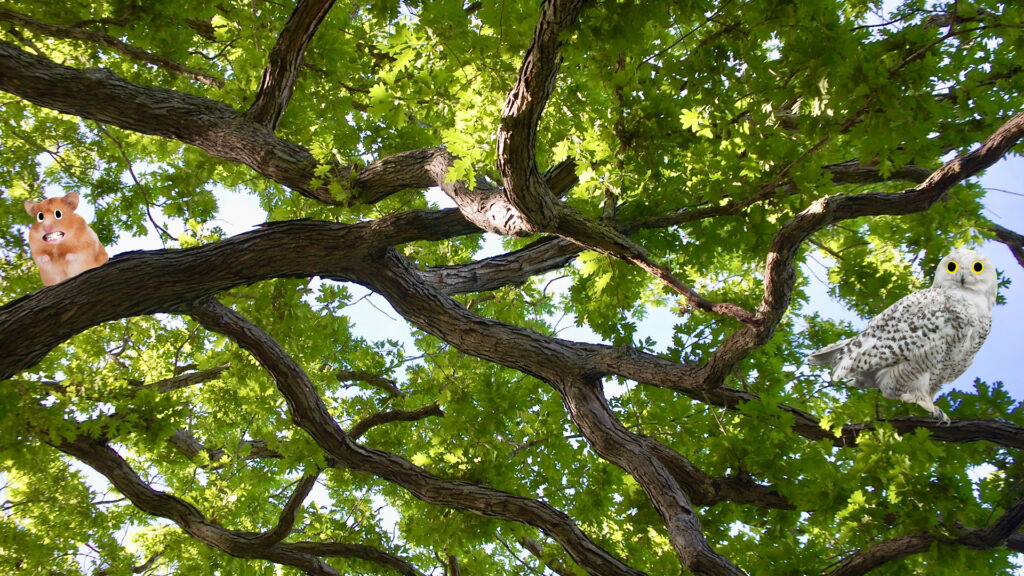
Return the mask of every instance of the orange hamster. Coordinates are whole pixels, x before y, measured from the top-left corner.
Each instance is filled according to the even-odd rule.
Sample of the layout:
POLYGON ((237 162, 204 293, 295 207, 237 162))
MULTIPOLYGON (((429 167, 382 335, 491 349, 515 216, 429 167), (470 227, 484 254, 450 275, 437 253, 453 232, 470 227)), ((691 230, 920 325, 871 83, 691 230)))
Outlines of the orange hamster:
POLYGON ((44 285, 49 286, 101 265, 108 260, 107 252, 95 233, 81 216, 74 212, 79 202, 79 194, 70 193, 62 197, 49 198, 40 202, 26 201, 24 205, 27 213, 35 219, 29 231, 29 242, 33 259, 37 265, 44 285))

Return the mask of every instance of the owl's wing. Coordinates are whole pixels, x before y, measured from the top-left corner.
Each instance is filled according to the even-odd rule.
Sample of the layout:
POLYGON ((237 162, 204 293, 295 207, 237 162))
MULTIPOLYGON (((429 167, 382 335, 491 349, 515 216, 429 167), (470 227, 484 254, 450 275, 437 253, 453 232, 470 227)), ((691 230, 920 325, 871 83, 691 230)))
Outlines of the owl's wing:
POLYGON ((937 289, 925 289, 909 295, 898 301, 871 320, 863 332, 849 342, 833 372, 833 378, 858 378, 858 385, 872 385, 867 381, 860 381, 870 374, 902 364, 908 364, 926 369, 944 361, 943 355, 948 353, 951 343, 964 341, 971 333, 971 304, 954 292, 937 289))

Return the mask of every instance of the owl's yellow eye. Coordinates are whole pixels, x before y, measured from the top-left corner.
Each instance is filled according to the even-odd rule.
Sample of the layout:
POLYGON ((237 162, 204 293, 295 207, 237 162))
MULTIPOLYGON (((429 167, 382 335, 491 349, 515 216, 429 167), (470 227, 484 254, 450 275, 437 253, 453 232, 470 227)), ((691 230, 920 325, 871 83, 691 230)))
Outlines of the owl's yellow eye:
POLYGON ((975 261, 972 266, 972 269, 974 273, 981 273, 984 269, 984 264, 980 261, 975 261))
POLYGON ((957 263, 952 261, 951 261, 947 264, 947 269, 949 273, 955 273, 957 269, 957 263))

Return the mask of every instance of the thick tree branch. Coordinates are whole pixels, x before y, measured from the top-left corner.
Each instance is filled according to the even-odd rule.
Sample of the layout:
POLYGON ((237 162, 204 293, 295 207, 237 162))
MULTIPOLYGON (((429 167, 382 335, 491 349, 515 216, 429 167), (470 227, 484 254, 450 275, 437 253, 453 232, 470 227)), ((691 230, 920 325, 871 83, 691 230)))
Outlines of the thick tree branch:
MULTIPOLYGON (((248 166, 256 172, 307 197, 330 205, 372 204, 403 189, 439 186, 456 199, 465 215, 481 229, 506 234, 523 235, 523 229, 501 190, 473 190, 463 182, 450 183, 445 180, 454 157, 441 148, 428 148, 400 153, 378 160, 359 170, 333 163, 325 177, 316 175, 319 164, 307 148, 276 137, 271 128, 220 102, 169 90, 133 84, 103 69, 77 70, 29 53, 12 44, 0 41, 0 89, 21 97, 37 105, 141 133, 173 139, 198 148, 215 157, 248 166), (349 192, 345 198, 335 198, 327 186, 333 181, 349 192)), ((272 64, 265 97, 257 101, 260 117, 277 113, 286 104, 279 99, 289 90, 284 69, 293 65, 283 61, 272 64)), ((574 164, 570 161, 553 168, 546 176, 561 195, 575 182, 574 164)), ((328 8, 323 2, 312 2, 306 8, 328 8)), ((304 12, 304 23, 316 14, 304 12)))
MULTIPOLYGON (((437 148, 410 151, 381 159, 355 172, 354 185, 349 182, 354 168, 332 163, 326 176, 316 176, 318 162, 307 148, 276 137, 268 126, 251 120, 224 103, 170 90, 133 84, 108 71, 99 69, 79 70, 57 64, 47 58, 27 53, 12 44, 0 41, 0 89, 16 95, 37 105, 141 133, 173 139, 196 147, 217 158, 246 165, 258 173, 307 197, 330 205, 350 205, 375 202, 404 188, 420 188, 443 183, 452 160, 450 154, 437 148), (350 192, 346 198, 335 198, 327 186, 334 181, 350 192)), ((482 204, 508 203, 502 198, 492 198, 482 204)), ((462 183, 463 194, 470 190, 462 183)))
POLYGON ((310 277, 318 275, 343 280, 352 280, 361 269, 371 265, 379 250, 416 239, 440 239, 476 231, 454 210, 436 212, 409 212, 352 226, 312 221, 277 223, 224 241, 193 249, 129 253, 114 258, 104 265, 58 285, 47 287, 0 307, 0 346, 5 352, 0 359, 0 381, 36 362, 55 345, 90 326, 118 318, 161 311, 174 312, 190 302, 237 286, 275 277, 310 277), (50 330, 38 330, 49 322, 50 330), (140 285, 148 286, 146 290, 137 290, 140 285))
POLYGON ((799 247, 809 236, 828 225, 844 220, 865 216, 884 215, 903 215, 927 210, 953 186, 987 168, 1003 157, 1007 151, 1024 137, 1024 113, 1011 117, 975 150, 955 158, 934 172, 923 182, 913 189, 893 194, 870 193, 846 196, 831 196, 820 199, 785 224, 775 238, 766 260, 764 296, 757 315, 772 329, 766 327, 762 330, 768 335, 788 307, 796 276, 794 261, 799 247))
POLYGON ((334 4, 336 0, 302 0, 297 5, 285 25, 270 55, 268 64, 264 71, 258 93, 253 104, 247 113, 249 118, 271 130, 275 130, 289 101, 302 64, 304 51, 334 4))
MULTIPOLYGON (((376 251, 391 241, 400 242, 417 236, 404 227, 421 230, 419 237, 445 237, 452 222, 463 221, 455 210, 444 213, 411 213, 353 226, 307 221, 280 223, 197 249, 135 253, 118 257, 104 266, 56 286, 46 288, 0 307, 0 347, 6 352, 0 359, 0 379, 6 379, 36 362, 51 349, 80 331, 106 321, 157 311, 173 311, 193 300, 241 285, 275 277, 324 275, 328 277, 356 279, 367 260, 377 263, 376 251), (151 286, 145 291, 131 289, 139 285, 151 286)), ((583 356, 585 370, 597 374, 616 374, 642 383, 676 389, 702 401, 732 407, 744 401, 757 401, 756 395, 724 388, 715 392, 706 383, 722 367, 713 361, 702 367, 683 365, 632 349, 573 343, 510 327, 514 333, 503 334, 494 348, 505 351, 512 340, 527 342, 522 349, 490 359, 504 363, 518 357, 512 367, 533 374, 532 350, 553 347, 553 358, 583 356)), ((901 432, 916 426, 928 427, 936 439, 951 441, 987 440, 1006 445, 1019 446, 1019 430, 1008 424, 990 421, 956 422, 948 428, 934 427, 933 423, 911 420, 893 422, 901 432)), ((429 270, 422 274, 444 292, 458 292, 472 284, 472 274, 453 282, 448 270, 435 274, 429 270)), ((453 301, 449 307, 454 319, 453 333, 461 333, 464 326, 494 324, 473 315, 453 301)), ((814 440, 827 436, 814 417, 804 414, 796 419, 796 430, 814 440)), ((544 251, 556 244, 559 250, 569 248, 564 240, 543 240, 524 250, 544 251)), ((851 442, 858 432, 849 426, 838 441, 851 442)), ((466 225, 466 232, 476 229, 466 225)))
MULTIPOLYGON (((637 265, 683 296, 691 306, 715 313, 730 315, 745 323, 754 322, 753 314, 733 304, 712 302, 702 297, 691 287, 674 276, 671 271, 650 259, 646 251, 623 234, 605 225, 591 221, 559 202, 540 175, 536 163, 536 145, 537 127, 544 108, 553 91, 561 58, 558 52, 562 37, 578 18, 586 2, 578 0, 547 0, 543 3, 531 46, 524 58, 517 80, 507 98, 498 134, 498 169, 503 179, 506 204, 501 204, 502 227, 493 231, 515 235, 527 235, 539 232, 552 232, 588 248, 609 254, 637 265)), ((461 193, 452 195, 462 210, 469 199, 461 193)))
MULTIPOLYGON (((439 239, 476 230, 453 210, 437 212, 406 212, 375 221, 349 225, 310 221, 279 222, 223 241, 188 250, 165 250, 122 254, 102 266, 60 284, 44 288, 0 307, 0 346, 6 353, 0 357, 0 381, 34 364, 53 348, 84 329, 110 320, 157 312, 177 312, 194 301, 239 286, 272 278, 321 276, 346 281, 366 281, 376 270, 387 247, 417 239, 439 239), (144 284, 147 290, 135 289, 144 284)), ((701 389, 703 378, 701 370, 631 349, 575 343, 508 326, 505 336, 525 343, 517 360, 504 353, 498 359, 524 372, 535 373, 542 360, 529 355, 530 350, 551 348, 553 359, 583 356, 586 372, 597 374, 616 374, 639 381, 701 389)), ((462 324, 488 326, 501 324, 479 318, 455 302, 445 298, 445 308, 454 315, 453 333, 463 333, 462 324)), ((419 287, 419 270, 409 266, 410 282, 419 287)), ((496 343, 497 348, 507 347, 505 343, 496 343)))
POLYGON ((130 58, 161 68, 212 87, 221 88, 225 84, 222 79, 202 71, 182 65, 167 58, 143 50, 107 34, 72 26, 57 25, 36 20, 27 15, 16 12, 7 8, 0 7, 0 21, 6 21, 35 33, 55 38, 82 41, 104 46, 130 58))
MULTIPOLYGON (((408 320, 425 332, 440 336, 463 352, 535 375, 553 386, 560 394, 573 421, 600 456, 621 467, 635 477, 665 521, 673 547, 683 564, 697 573, 718 574, 742 574, 739 569, 713 551, 701 533, 699 520, 689 498, 662 460, 666 457, 667 447, 657 458, 648 447, 648 442, 629 432, 614 415, 601 392, 599 380, 591 376, 595 372, 589 364, 593 357, 579 353, 586 349, 596 350, 602 347, 577 347, 553 338, 543 338, 517 327, 505 325, 475 315, 438 291, 417 280, 415 268, 391 250, 376 269, 370 285, 387 298, 392 306, 408 320)), ((685 462, 681 455, 675 455, 675 462, 685 462)))
MULTIPOLYGON (((99 69, 79 70, 57 64, 46 58, 30 54, 9 43, 0 42, 0 89, 19 96, 37 105, 141 133, 173 139, 199 148, 216 157, 250 166, 257 172, 306 196, 328 204, 344 204, 341 200, 334 199, 325 184, 314 188, 312 182, 317 162, 307 149, 275 137, 269 128, 246 120, 227 104, 170 90, 133 84, 108 71, 99 69)), ((338 166, 333 175, 339 182, 347 182, 347 173, 338 166)))
POLYGON ((498 168, 503 180, 506 198, 520 218, 526 234, 552 230, 562 208, 541 177, 536 164, 536 145, 537 127, 542 113, 554 89, 556 77, 561 60, 558 51, 564 32, 575 23, 583 9, 584 2, 580 0, 545 0, 541 6, 541 13, 534 32, 532 43, 525 56, 516 82, 507 97, 497 137, 498 168))
MULTIPOLYGON (((424 149, 397 154, 380 160, 356 172, 356 194, 344 199, 333 198, 325 182, 314 186, 317 162, 307 149, 277 138, 267 126, 248 120, 223 103, 166 90, 135 85, 104 71, 79 71, 27 53, 10 44, 0 43, 0 87, 39 105, 143 133, 171 138, 197 147, 218 158, 245 164, 267 177, 326 204, 371 203, 404 188, 438 185, 457 202, 463 215, 481 229, 517 236, 533 233, 534 229, 504 190, 471 189, 465 182, 447 182, 447 171, 454 159, 443 149, 424 149)), ((531 143, 530 178, 544 188, 543 195, 565 215, 562 234, 591 248, 608 252, 643 266, 697 307, 734 316, 748 323, 752 315, 733 305, 708 302, 665 268, 647 259, 645 251, 621 234, 598 224, 582 222, 582 218, 560 204, 536 169, 531 143)), ((571 170, 556 170, 546 176, 559 186, 570 186, 576 177, 571 170)), ((334 165, 327 180, 347 184, 349 169, 334 165)), ((515 114, 521 120, 540 114, 540 109, 530 104, 515 114)), ((538 26, 545 40, 539 44, 547 47, 558 32, 538 26)), ((538 88, 528 82, 531 86, 524 95, 538 88)))
POLYGON ((1002 516, 989 526, 979 529, 966 531, 959 535, 956 542, 977 549, 986 549, 1003 545, 1010 537, 1018 532, 1024 522, 1024 499, 1020 499, 1007 509, 1002 516))
POLYGON ((306 431, 323 450, 349 469, 370 473, 401 486, 423 501, 523 523, 537 527, 561 544, 575 561, 591 573, 612 575, 623 574, 637 575, 641 573, 623 564, 587 538, 569 517, 545 504, 469 483, 443 480, 399 456, 359 445, 334 420, 301 367, 265 332, 237 313, 212 300, 205 300, 192 306, 188 312, 207 328, 230 337, 241 347, 251 353, 273 377, 287 402, 295 423, 306 431))
POLYGON ((866 573, 888 562, 914 554, 927 552, 935 541, 935 537, 928 533, 916 533, 879 542, 844 559, 837 568, 829 572, 827 576, 858 576, 866 573))
MULTIPOLYGON (((745 574, 727 559, 716 553, 703 536, 700 523, 692 502, 663 461, 651 452, 650 446, 658 444, 649 439, 643 439, 625 429, 608 405, 599 381, 579 379, 570 381, 562 380, 556 386, 572 419, 597 454, 628 472, 643 488, 648 498, 665 522, 670 542, 682 564, 695 574, 740 575, 745 574)), ((677 454, 676 461, 689 463, 677 454)))

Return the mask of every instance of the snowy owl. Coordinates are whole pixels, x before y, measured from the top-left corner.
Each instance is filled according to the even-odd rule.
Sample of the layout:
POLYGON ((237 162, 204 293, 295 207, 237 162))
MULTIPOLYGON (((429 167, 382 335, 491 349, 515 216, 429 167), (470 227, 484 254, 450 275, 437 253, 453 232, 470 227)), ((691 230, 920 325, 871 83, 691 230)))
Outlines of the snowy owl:
POLYGON ((987 258, 973 250, 959 249, 944 258, 938 265, 932 286, 904 297, 872 319, 859 335, 822 348, 808 356, 809 365, 833 365, 832 379, 853 379, 853 384, 862 388, 878 388, 885 397, 919 404, 946 425, 950 419, 932 403, 941 386, 964 374, 989 333, 992 320, 991 312, 997 296, 997 277, 995 269, 987 258))

